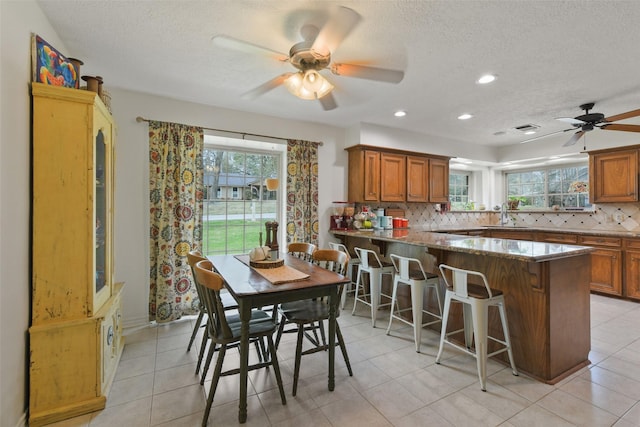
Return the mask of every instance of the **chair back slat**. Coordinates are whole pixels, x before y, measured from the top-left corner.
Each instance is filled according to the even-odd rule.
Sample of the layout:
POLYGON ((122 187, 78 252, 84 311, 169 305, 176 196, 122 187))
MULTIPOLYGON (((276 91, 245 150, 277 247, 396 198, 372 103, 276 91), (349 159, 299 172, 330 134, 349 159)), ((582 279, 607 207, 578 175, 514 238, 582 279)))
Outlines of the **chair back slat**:
POLYGON ((447 287, 452 289, 454 293, 458 296, 465 298, 469 298, 469 277, 478 277, 486 290, 489 298, 493 297, 492 291, 484 274, 480 272, 453 267, 443 264, 439 266, 443 278, 447 287), (451 277, 451 281, 449 280, 449 276, 451 277))
POLYGON ((324 268, 342 275, 346 275, 349 258, 348 253, 333 249, 318 249, 313 254, 311 259, 313 263, 324 268))
POLYGON ((302 259, 306 261, 310 261, 313 253, 316 249, 316 245, 311 243, 303 242, 295 242, 289 244, 287 249, 287 253, 302 259))
MULTIPOLYGON (((418 261, 412 258, 403 257, 395 254, 391 254, 390 258, 395 268, 396 274, 401 280, 408 281, 410 278, 410 265, 418 261)), ((421 264, 420 267, 421 270, 421 264)))
POLYGON ((371 268, 382 268, 383 264, 375 251, 363 248, 355 247, 354 249, 357 255, 360 260, 362 267, 366 269, 371 268))
POLYGON ((205 306, 209 315, 209 323, 210 331, 214 336, 226 339, 231 339, 233 335, 227 321, 224 308, 220 296, 220 291, 224 286, 224 280, 221 275, 214 271, 213 264, 207 259, 197 262, 194 268, 196 280, 201 286, 205 306))

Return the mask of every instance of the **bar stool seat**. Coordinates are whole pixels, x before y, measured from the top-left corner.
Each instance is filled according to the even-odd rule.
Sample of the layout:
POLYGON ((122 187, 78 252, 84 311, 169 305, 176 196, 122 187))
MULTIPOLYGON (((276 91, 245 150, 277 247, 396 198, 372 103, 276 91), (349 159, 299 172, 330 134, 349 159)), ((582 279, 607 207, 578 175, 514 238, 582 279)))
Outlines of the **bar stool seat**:
POLYGON ((341 298, 340 308, 344 309, 347 293, 355 292, 355 283, 353 280, 353 268, 361 263, 358 257, 352 257, 345 245, 339 243, 329 242, 330 249, 337 250, 347 253, 349 255, 349 259, 347 269, 347 276, 351 282, 344 287, 341 298))
POLYGON ((485 275, 479 272, 461 269, 442 264, 439 268, 447 286, 446 290, 439 351, 436 357, 436 363, 440 364, 444 344, 448 344, 476 358, 478 373, 482 391, 486 391, 486 358, 507 351, 513 375, 517 376, 518 372, 514 362, 503 295, 502 291, 490 288, 485 275), (463 303, 464 328, 447 333, 447 323, 452 300, 463 303), (504 340, 488 335, 488 309, 491 305, 498 308, 503 330, 504 340), (449 336, 464 331, 465 347, 449 340, 449 336), (487 344, 489 339, 502 345, 498 350, 488 354, 487 344), (469 276, 480 279, 483 285, 468 283, 469 276), (475 349, 471 347, 475 337, 475 349))
POLYGON ((357 303, 360 302, 371 307, 372 327, 375 328, 377 313, 380 308, 391 305, 392 302, 381 304, 381 296, 388 298, 390 302, 392 298, 390 295, 382 293, 381 287, 382 283, 382 278, 385 273, 394 277, 395 269, 393 264, 385 261, 381 261, 376 252, 372 250, 356 247, 354 249, 360 261, 358 268, 356 284, 356 288, 352 316, 355 312, 357 303), (369 275, 369 293, 367 293, 362 279, 364 273, 369 275))
MULTIPOLYGON (((390 257, 395 269, 390 316, 386 334, 389 335, 394 318, 413 327, 416 352, 420 352, 421 338, 422 328, 441 321, 442 317, 442 305, 440 295, 439 275, 425 272, 422 262, 416 258, 412 258, 391 254, 390 257), (406 285, 410 286, 411 292, 411 307, 400 309, 397 300, 398 285, 406 285), (436 295, 438 307, 438 314, 423 308, 424 292, 428 289, 434 289, 436 295), (401 313, 412 310, 412 322, 402 317, 401 313), (422 322, 424 313, 432 319, 424 323, 422 322)), ((431 265, 435 265, 435 256, 428 254, 424 254, 429 260, 431 265)))

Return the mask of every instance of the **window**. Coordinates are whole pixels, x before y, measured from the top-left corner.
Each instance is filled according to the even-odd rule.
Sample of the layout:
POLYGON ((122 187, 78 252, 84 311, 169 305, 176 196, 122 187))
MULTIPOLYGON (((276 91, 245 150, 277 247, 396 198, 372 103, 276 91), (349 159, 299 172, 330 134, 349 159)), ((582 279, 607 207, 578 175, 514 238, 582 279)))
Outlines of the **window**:
POLYGON ((449 199, 451 203, 451 210, 465 210, 469 201, 469 174, 457 172, 450 172, 449 177, 449 199))
POLYGON ((507 195, 509 199, 520 199, 520 207, 539 209, 546 209, 555 205, 566 208, 582 208, 590 206, 588 196, 588 165, 575 165, 506 173, 507 195))
POLYGON ((203 223, 202 250, 204 255, 233 254, 247 253, 260 244, 260 232, 265 239, 265 221, 275 220, 282 224, 280 217, 282 201, 278 199, 278 191, 268 191, 264 180, 269 177, 278 177, 286 154, 286 146, 282 144, 265 143, 243 140, 233 140, 205 135, 205 144, 203 155, 205 198, 203 205, 203 223))

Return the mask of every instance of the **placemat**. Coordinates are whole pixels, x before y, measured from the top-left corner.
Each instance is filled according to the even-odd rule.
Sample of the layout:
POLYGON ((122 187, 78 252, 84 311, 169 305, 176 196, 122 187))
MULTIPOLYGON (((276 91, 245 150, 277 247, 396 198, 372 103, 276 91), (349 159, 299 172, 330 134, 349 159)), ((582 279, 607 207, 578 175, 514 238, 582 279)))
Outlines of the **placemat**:
POLYGON ((309 275, 286 265, 280 267, 264 269, 256 268, 250 266, 249 257, 248 255, 236 255, 235 257, 240 261, 251 268, 273 284, 278 284, 299 281, 308 279, 309 275))

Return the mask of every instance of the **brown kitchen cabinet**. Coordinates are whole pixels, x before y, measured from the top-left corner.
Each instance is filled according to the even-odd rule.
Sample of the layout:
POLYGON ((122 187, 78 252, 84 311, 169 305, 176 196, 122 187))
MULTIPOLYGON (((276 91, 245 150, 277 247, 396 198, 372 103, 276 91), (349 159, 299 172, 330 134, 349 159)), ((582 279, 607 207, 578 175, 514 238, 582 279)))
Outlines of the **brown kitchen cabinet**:
POLYGON ((357 202, 421 202, 446 203, 449 198, 449 158, 445 157, 400 150, 362 145, 357 145, 345 149, 349 152, 348 191, 349 200, 357 202))
POLYGON ((624 244, 625 251, 624 258, 624 278, 625 296, 633 299, 640 300, 640 239, 625 239, 624 244))
POLYGON ((380 200, 380 159, 381 153, 377 151, 365 149, 349 150, 348 192, 348 197, 350 201, 361 202, 376 202, 380 200))
POLYGON ((429 202, 436 203, 447 203, 449 200, 449 159, 435 158, 429 158, 429 202))
POLYGON ((411 156, 407 156, 406 160, 407 170, 407 191, 406 202, 429 202, 429 159, 425 157, 411 156))
POLYGON ((633 146, 633 148, 621 147, 614 149, 601 150, 589 152, 589 166, 590 198, 592 203, 623 202, 635 202, 639 200, 639 154, 640 150, 639 146, 633 146))
POLYGON ((526 229, 515 229, 511 230, 503 229, 498 230, 493 228, 490 232, 490 236, 493 237, 502 239, 523 240, 531 241, 535 241, 535 233, 526 229))
POLYGON ((538 234, 537 240, 542 242, 551 243, 556 243, 577 244, 578 236, 574 234, 558 233, 553 233, 543 232, 538 234))
POLYGON ((387 202, 402 202, 406 201, 407 176, 406 161, 406 156, 404 155, 382 152, 380 155, 380 201, 387 202))
POLYGON ((591 236, 580 236, 577 244, 595 247, 595 251, 591 253, 591 290, 618 296, 623 296, 622 278, 622 262, 623 264, 621 245, 621 239, 613 237, 591 236))

